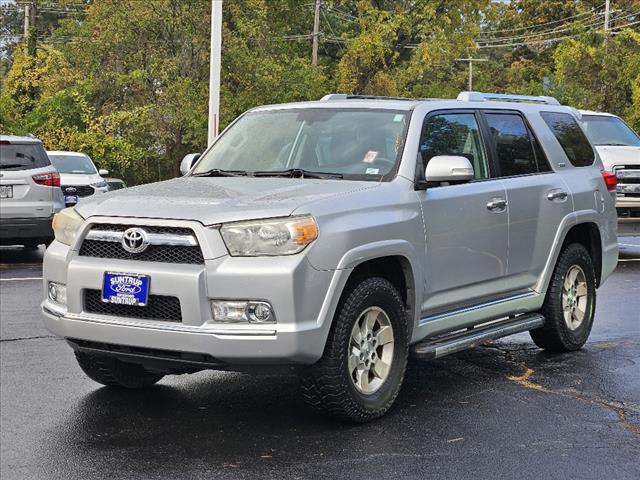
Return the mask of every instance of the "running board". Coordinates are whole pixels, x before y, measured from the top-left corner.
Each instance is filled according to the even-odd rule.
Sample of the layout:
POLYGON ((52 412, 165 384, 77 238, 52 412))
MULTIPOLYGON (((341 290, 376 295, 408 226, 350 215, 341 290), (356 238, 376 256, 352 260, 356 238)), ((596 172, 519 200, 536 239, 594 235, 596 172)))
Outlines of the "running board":
POLYGON ((525 314, 517 317, 507 319, 484 326, 477 327, 441 336, 429 338, 417 344, 412 347, 412 356, 421 359, 431 359, 438 358, 483 344, 499 338, 541 327, 545 320, 541 314, 525 314))

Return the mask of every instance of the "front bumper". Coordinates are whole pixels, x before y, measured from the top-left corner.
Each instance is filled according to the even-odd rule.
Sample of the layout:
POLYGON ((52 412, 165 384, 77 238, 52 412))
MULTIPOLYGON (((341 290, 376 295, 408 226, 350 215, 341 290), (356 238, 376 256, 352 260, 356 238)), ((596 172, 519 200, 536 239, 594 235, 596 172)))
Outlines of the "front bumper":
POLYGON ((85 257, 55 240, 45 254, 43 273, 45 293, 49 281, 67 284, 67 305, 65 309, 46 299, 41 303, 47 329, 61 337, 102 343, 208 355, 223 363, 243 365, 284 364, 312 364, 321 357, 335 307, 335 300, 350 271, 320 271, 313 268, 304 253, 286 257, 242 258, 211 254, 218 240, 210 238, 204 265, 187 265, 85 257), (83 289, 100 289, 105 270, 150 275, 150 295, 170 295, 180 298, 182 322, 125 318, 86 312, 83 303, 83 289), (212 323, 210 299, 257 299, 269 301, 274 308, 277 324, 246 324, 212 323))
POLYGON ((0 244, 11 244, 21 240, 48 240, 53 238, 54 234, 52 228, 52 217, 18 218, 3 218, 0 224, 0 244))

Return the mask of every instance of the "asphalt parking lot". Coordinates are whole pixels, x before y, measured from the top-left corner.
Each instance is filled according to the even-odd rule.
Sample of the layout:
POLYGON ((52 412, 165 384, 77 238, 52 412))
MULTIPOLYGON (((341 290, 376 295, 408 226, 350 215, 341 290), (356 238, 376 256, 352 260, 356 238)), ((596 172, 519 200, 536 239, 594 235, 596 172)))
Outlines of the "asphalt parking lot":
POLYGON ((70 347, 44 330, 39 313, 42 250, 29 252, 16 248, 0 248, 0 414, 0 477, 4 480, 16 479, 99 478, 138 479, 361 478, 626 479, 640 479, 640 237, 621 238, 621 261, 615 273, 599 291, 595 327, 586 348, 572 355, 547 355, 534 346, 526 334, 440 360, 411 364, 399 399, 387 417, 366 425, 347 425, 312 415, 298 396, 296 377, 287 375, 255 377, 234 373, 202 372, 194 375, 168 377, 147 391, 116 391, 104 388, 86 378, 74 361, 70 347))

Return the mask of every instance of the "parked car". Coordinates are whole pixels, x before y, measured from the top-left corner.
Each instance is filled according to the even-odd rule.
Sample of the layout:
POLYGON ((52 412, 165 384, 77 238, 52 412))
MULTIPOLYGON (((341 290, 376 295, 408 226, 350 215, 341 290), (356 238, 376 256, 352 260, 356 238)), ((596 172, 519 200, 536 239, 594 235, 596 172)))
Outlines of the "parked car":
POLYGON ((640 136, 620 118, 610 113, 586 111, 581 112, 581 123, 587 136, 598 152, 605 169, 615 174, 618 180, 616 204, 619 220, 619 235, 640 235, 640 136))
POLYGON ((53 240, 52 219, 54 214, 64 208, 64 203, 60 189, 60 176, 52 165, 40 140, 30 137, 8 136, 0 135, 0 244, 16 244, 34 248, 41 244, 48 244, 53 240))
POLYGON ((554 352, 576 351, 586 343, 594 320, 596 290, 615 269, 618 254, 614 200, 616 177, 604 170, 571 110, 551 98, 509 96, 464 92, 455 100, 430 101, 330 95, 320 101, 258 107, 237 118, 192 166, 193 156, 181 166, 184 177, 97 196, 59 213, 54 223, 56 238, 45 254, 44 265, 45 298, 42 304, 47 329, 68 340, 84 373, 100 384, 130 388, 149 387, 167 374, 213 369, 267 369, 296 365, 303 377, 303 393, 311 407, 357 423, 380 417, 391 407, 402 385, 408 356, 436 358, 513 333, 529 331, 536 345, 554 352))
POLYGON ((52 163, 60 174, 61 187, 64 194, 66 206, 77 204, 80 198, 87 197, 99 193, 104 193, 109 190, 108 185, 103 177, 108 175, 108 170, 102 169, 98 170, 89 156, 83 153, 78 152, 60 151, 47 151, 52 163))
POLYGON ((128 187, 122 179, 109 177, 104 180, 107 182, 109 191, 117 190, 122 189, 128 187))

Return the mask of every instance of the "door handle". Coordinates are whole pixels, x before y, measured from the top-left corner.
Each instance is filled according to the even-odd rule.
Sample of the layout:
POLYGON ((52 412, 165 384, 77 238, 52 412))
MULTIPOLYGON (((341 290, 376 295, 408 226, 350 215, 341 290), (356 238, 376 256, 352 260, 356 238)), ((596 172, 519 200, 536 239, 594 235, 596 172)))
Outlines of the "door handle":
POLYGON ((568 195, 569 194, 565 191, 561 190, 553 190, 549 192, 548 191, 547 198, 549 201, 559 200, 563 201, 567 199, 568 195))
POLYGON ((487 204, 487 209, 491 211, 499 213, 505 211, 508 204, 507 200, 503 198, 492 198, 487 204))

